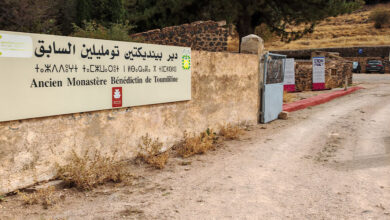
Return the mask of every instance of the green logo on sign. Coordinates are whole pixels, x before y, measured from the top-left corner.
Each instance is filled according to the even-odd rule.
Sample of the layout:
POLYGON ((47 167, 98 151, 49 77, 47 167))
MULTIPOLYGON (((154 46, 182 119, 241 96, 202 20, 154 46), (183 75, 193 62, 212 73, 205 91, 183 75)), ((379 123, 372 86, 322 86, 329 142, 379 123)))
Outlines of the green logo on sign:
POLYGON ((191 59, 189 55, 183 55, 182 58, 182 68, 185 70, 189 70, 191 66, 191 59))

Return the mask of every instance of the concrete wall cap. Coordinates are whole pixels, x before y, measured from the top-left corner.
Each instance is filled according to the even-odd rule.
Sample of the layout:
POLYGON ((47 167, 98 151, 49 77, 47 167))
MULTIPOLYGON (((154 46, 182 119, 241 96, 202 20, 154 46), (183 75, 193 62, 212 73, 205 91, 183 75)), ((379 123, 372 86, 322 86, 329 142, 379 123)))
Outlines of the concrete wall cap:
POLYGON ((242 42, 250 40, 256 40, 260 42, 263 42, 263 39, 260 37, 254 34, 249 34, 251 35, 248 35, 242 38, 242 42))

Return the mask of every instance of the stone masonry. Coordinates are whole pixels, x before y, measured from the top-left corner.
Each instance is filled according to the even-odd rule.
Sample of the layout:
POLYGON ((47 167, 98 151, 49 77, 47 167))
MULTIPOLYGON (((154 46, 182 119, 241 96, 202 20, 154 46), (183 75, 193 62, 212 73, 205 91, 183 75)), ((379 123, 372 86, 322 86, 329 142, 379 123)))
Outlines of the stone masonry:
POLYGON ((166 45, 190 47, 194 50, 198 50, 218 52, 228 51, 231 52, 239 52, 239 36, 233 25, 227 25, 225 21, 216 22, 214 21, 199 21, 188 24, 184 24, 179 26, 175 26, 152 30, 145 32, 132 35, 133 38, 138 38, 140 42, 146 43, 166 45))
MULTIPOLYGON (((312 56, 322 56, 326 57, 325 76, 325 86, 329 89, 336 88, 344 86, 345 82, 345 77, 348 76, 348 84, 352 84, 352 62, 331 53, 321 52, 321 54, 313 53, 312 56)), ((305 91, 312 90, 312 60, 297 60, 295 70, 295 78, 296 90, 301 91, 305 91)))

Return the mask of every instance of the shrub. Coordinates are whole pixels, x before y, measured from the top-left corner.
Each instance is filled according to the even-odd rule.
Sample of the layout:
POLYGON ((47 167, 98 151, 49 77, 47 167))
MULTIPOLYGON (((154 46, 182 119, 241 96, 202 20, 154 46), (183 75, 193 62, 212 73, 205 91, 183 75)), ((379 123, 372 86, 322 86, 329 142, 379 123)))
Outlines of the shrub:
POLYGON ((239 139, 239 138, 243 133, 243 129, 239 126, 237 125, 233 126, 232 124, 228 124, 224 126, 220 129, 220 135, 226 140, 234 140, 239 139))
POLYGON ((184 139, 183 141, 178 148, 178 153, 181 157, 186 158, 192 156, 196 154, 202 154, 210 150, 215 148, 215 143, 217 142, 218 138, 214 132, 210 129, 208 129, 205 131, 200 133, 198 136, 194 135, 190 135, 186 132, 184 132, 184 139))
POLYGON ((136 160, 139 160, 148 164, 158 169, 163 169, 165 166, 168 160, 169 156, 169 152, 162 152, 162 148, 163 144, 164 143, 160 142, 158 138, 154 140, 150 137, 149 138, 149 134, 145 134, 147 135, 141 137, 141 142, 138 146, 139 150, 136 160))
POLYGON ((86 151, 84 155, 80 156, 74 151, 72 151, 72 154, 68 164, 61 167, 57 165, 58 169, 58 179, 64 180, 65 184, 71 187, 75 187, 81 190, 89 190, 99 185, 103 184, 107 182, 120 182, 126 179, 129 175, 126 169, 124 162, 120 162, 116 161, 115 152, 113 156, 104 156, 98 151, 91 157, 86 151))
POLYGON ((272 40, 275 37, 273 33, 269 27, 269 26, 263 23, 255 28, 255 34, 261 37, 264 41, 264 42, 268 42, 272 40))
POLYGON ((382 9, 381 9, 373 11, 370 15, 370 20, 373 21, 374 21, 374 27, 378 29, 379 29, 386 25, 390 23, 390 11, 382 9))
POLYGON ((39 189, 35 192, 31 193, 28 194, 23 192, 17 191, 17 194, 21 197, 24 202, 25 205, 32 205, 39 204, 43 206, 46 209, 56 203, 58 199, 54 197, 54 188, 53 186, 45 189, 39 189))
POLYGON ((285 91, 284 90, 283 97, 283 103, 289 103, 294 102, 297 98, 297 96, 292 94, 285 91))
POLYGON ((96 21, 93 21, 89 22, 85 22, 83 23, 83 27, 80 27, 75 24, 73 24, 74 34, 73 32, 72 36, 77 37, 91 38, 98 39, 114 40, 121 41, 136 41, 136 39, 131 38, 129 35, 129 31, 134 28, 134 26, 127 24, 118 24, 114 23, 109 26, 108 28, 102 25, 95 22, 96 21))

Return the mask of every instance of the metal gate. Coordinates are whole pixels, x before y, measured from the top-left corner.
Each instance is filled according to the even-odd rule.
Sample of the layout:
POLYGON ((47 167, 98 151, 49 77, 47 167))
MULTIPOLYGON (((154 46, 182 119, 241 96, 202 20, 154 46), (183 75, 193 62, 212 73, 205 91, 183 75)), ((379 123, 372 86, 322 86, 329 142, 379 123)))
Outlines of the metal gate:
POLYGON ((267 53, 264 59, 264 77, 263 81, 262 92, 261 123, 267 123, 277 119, 283 107, 283 94, 284 68, 286 56, 277 54, 267 53))

